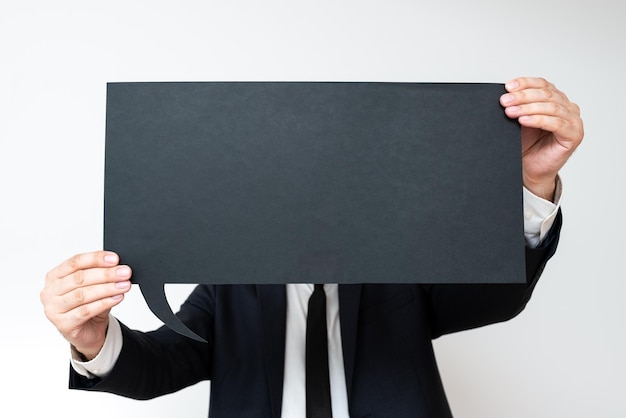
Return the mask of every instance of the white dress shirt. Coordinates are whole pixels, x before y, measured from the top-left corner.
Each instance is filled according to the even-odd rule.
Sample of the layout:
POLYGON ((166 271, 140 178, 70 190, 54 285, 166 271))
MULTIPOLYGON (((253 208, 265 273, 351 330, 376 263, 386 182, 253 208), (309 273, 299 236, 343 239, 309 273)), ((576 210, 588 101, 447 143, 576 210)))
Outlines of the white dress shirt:
MULTIPOLYGON (((308 300, 313 290, 313 284, 287 284, 287 305, 285 355, 282 412, 282 416, 292 418, 305 418, 305 351, 306 321, 308 300)), ((327 315, 332 412, 334 418, 348 418, 348 403, 342 349, 339 315, 338 284, 324 284, 327 297, 327 315)), ((523 194, 524 208, 524 233, 527 244, 531 247, 538 246, 554 223, 560 204, 562 192, 561 183, 558 179, 554 203, 538 197, 524 188, 523 194)), ((117 319, 111 315, 108 331, 104 345, 97 357, 87 362, 82 362, 76 352, 72 351, 71 364, 77 372, 88 377, 98 376, 105 377, 115 364, 123 344, 121 330, 117 319)))

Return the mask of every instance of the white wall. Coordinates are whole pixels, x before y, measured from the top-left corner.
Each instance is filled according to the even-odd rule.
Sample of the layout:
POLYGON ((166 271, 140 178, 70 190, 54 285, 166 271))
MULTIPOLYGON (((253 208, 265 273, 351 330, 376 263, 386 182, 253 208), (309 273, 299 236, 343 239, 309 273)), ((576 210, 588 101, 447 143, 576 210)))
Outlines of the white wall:
MULTIPOLYGON (((2 355, 3 359, 0 416, 83 416, 88 408, 91 416, 206 417, 208 382, 154 401, 136 402, 109 395, 67 391, 68 347, 43 314, 38 294, 48 269, 73 253, 101 248, 105 91, 107 81, 225 81, 229 80, 376 81, 474 81, 503 82, 517 75, 541 75, 551 80, 581 106, 586 126, 586 140, 563 172, 565 225, 558 254, 549 265, 526 312, 508 323, 445 337, 436 342, 438 357, 453 411, 459 417, 625 417, 626 367, 626 309, 624 192, 626 188, 624 120, 626 27, 624 3, 617 0, 598 0, 591 2, 532 0, 515 2, 490 0, 421 2, 404 0, 228 1, 1 1, 0 8, 0 267, 2 355)), ((115 313, 131 326, 146 329, 158 325, 135 288, 115 313)), ((172 299, 176 305, 189 288, 172 289, 172 299)))

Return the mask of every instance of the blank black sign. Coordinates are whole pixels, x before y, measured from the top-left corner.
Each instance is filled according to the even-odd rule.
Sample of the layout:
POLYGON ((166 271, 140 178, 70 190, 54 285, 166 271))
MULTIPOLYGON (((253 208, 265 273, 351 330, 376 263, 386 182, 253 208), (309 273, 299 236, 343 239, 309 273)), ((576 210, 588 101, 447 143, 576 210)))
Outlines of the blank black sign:
POLYGON ((525 281, 522 199, 520 126, 505 116, 498 99, 504 92, 503 84, 421 83, 210 82, 190 83, 145 83, 109 83, 107 96, 104 248, 118 252, 123 263, 129 263, 150 307, 162 319, 171 315, 163 294, 163 283, 261 284, 299 282, 378 283, 501 283, 525 281))

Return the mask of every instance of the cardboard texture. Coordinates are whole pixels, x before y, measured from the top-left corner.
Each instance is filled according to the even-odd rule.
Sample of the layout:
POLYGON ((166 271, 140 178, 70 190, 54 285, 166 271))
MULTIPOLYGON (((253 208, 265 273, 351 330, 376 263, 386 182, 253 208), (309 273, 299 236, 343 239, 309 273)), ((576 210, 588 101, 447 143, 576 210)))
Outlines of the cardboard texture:
POLYGON ((520 126, 505 116, 498 97, 505 91, 502 84, 422 83, 206 82, 191 83, 109 83, 107 93, 104 249, 115 251, 133 268, 133 283, 138 283, 151 310, 170 327, 193 338, 198 337, 176 320, 165 298, 163 283, 261 284, 299 282, 372 283, 508 283, 525 281, 522 200, 520 126))

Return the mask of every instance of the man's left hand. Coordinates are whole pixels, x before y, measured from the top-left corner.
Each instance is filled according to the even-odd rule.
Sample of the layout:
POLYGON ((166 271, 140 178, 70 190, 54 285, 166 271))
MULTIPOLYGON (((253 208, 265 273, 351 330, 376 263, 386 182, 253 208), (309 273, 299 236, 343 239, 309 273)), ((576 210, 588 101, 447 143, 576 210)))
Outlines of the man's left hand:
POLYGON ((541 78, 516 78, 506 83, 505 87, 508 93, 501 96, 500 100, 507 116, 518 120, 522 127, 522 150, 523 182, 525 187, 534 194, 547 200, 553 200, 558 173, 581 142, 584 135, 584 130, 579 107, 551 83, 541 78))

